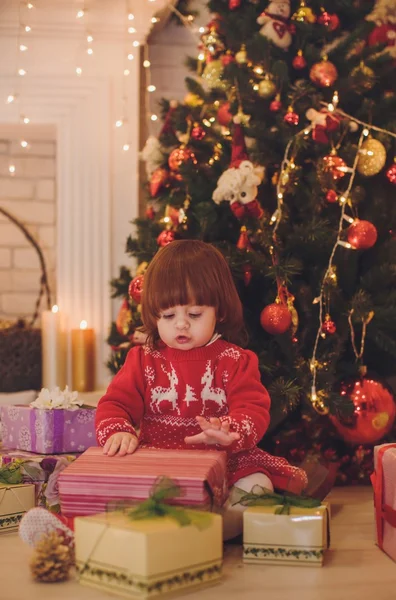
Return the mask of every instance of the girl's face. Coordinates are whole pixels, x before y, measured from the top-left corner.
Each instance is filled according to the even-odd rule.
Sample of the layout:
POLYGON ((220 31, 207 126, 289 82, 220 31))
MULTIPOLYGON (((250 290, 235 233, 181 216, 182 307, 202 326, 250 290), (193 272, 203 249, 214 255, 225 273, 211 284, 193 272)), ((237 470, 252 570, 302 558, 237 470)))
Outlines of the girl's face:
POLYGON ((188 350, 206 345, 210 340, 214 334, 216 323, 216 312, 214 307, 208 306, 186 305, 179 305, 174 307, 168 308, 162 311, 160 317, 157 322, 158 332, 161 339, 166 345, 172 348, 182 350, 188 350))

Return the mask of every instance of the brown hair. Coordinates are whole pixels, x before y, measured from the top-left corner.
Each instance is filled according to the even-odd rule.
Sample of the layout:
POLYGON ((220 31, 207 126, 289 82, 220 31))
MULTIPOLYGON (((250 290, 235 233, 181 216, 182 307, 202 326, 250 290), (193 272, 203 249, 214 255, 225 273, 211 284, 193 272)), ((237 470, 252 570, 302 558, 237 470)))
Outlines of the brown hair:
POLYGON ((144 278, 144 286, 142 298, 142 318, 145 331, 148 335, 148 343, 154 347, 160 339, 158 334, 157 323, 162 310, 179 305, 195 304, 199 306, 211 306, 215 308, 217 321, 216 330, 227 340, 234 343, 244 343, 246 335, 243 319, 243 309, 228 265, 222 254, 213 246, 198 240, 178 240, 172 242, 160 250, 150 263, 144 278))

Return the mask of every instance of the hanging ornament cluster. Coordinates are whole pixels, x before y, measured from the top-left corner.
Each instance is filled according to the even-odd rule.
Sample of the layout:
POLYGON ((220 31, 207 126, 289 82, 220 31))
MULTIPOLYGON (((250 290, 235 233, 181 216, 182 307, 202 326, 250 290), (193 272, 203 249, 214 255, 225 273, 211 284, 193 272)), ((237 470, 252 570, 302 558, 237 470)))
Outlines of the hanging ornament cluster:
POLYGON ((284 116, 284 121, 289 124, 295 126, 297 126, 299 122, 299 116, 294 110, 292 106, 290 105, 287 110, 286 114, 284 116))
POLYGON ((261 26, 259 33, 278 47, 286 51, 289 47, 292 41, 292 36, 291 34, 294 30, 293 26, 290 22, 290 16, 291 10, 289 0, 271 0, 265 11, 261 13, 257 19, 257 23, 261 26))
POLYGON ((312 129, 312 139, 317 142, 325 144, 329 142, 329 135, 337 131, 340 126, 340 119, 338 115, 326 109, 322 109, 318 111, 313 108, 311 108, 306 111, 306 118, 311 121, 312 129))
POLYGON ((316 17, 311 8, 307 6, 304 0, 301 0, 298 8, 291 18, 293 20, 302 23, 308 23, 312 24, 316 22, 316 17))
POLYGON ((180 147, 176 148, 171 152, 169 156, 168 161, 169 166, 172 171, 177 172, 182 164, 186 164, 190 162, 196 165, 197 163, 196 157, 191 149, 182 144, 180 147))
POLYGON ((345 418, 338 415, 329 415, 332 422, 341 438, 347 443, 352 445, 365 444, 374 444, 382 439, 392 429, 396 414, 395 400, 391 392, 384 383, 371 378, 364 377, 350 383, 345 383, 341 385, 340 395, 349 399, 352 403, 354 408, 352 416, 345 418))
POLYGON ((257 199, 258 187, 262 181, 264 176, 264 168, 256 166, 248 159, 243 129, 240 124, 235 124, 233 134, 231 164, 229 168, 223 172, 218 181, 217 186, 213 193, 212 198, 217 205, 224 201, 229 201, 231 210, 238 219, 248 217, 259 218, 263 215, 263 211, 257 199))
POLYGON ((382 170, 385 165, 386 159, 386 151, 384 146, 379 140, 369 137, 362 145, 361 147, 357 165, 357 171, 361 174, 367 177, 376 175, 382 170))
POLYGON ((386 174, 386 176, 388 179, 391 184, 396 185, 396 159, 395 159, 393 164, 387 169, 386 174))

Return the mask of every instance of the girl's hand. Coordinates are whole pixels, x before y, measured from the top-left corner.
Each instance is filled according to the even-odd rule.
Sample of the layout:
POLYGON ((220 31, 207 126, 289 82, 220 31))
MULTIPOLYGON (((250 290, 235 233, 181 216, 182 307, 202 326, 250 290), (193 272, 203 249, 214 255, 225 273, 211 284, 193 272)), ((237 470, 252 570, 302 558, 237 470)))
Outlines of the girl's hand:
POLYGON ((103 449, 103 453, 109 456, 113 456, 118 453, 120 457, 127 454, 131 454, 137 449, 138 445, 138 438, 134 435, 130 433, 126 432, 120 432, 112 435, 108 438, 105 444, 103 449))
POLYGON ((205 418, 201 416, 197 416, 196 419, 202 430, 202 432, 193 436, 187 436, 184 440, 186 444, 197 444, 202 443, 210 445, 218 444, 224 446, 229 446, 235 441, 240 439, 239 433, 229 432, 229 423, 220 421, 218 418, 210 418, 209 421, 205 418))

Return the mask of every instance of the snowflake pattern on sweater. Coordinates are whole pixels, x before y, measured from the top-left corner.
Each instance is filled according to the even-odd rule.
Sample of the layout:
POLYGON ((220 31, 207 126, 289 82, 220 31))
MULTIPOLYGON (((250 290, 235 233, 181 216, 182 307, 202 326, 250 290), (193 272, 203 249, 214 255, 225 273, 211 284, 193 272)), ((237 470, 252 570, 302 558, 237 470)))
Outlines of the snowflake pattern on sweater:
POLYGON ((198 434, 202 430, 194 418, 199 415, 206 418, 217 417, 230 424, 230 431, 239 433, 241 438, 228 447, 210 445, 209 449, 226 450, 228 455, 228 482, 230 486, 242 477, 257 472, 262 472, 269 476, 275 488, 300 493, 307 483, 305 471, 292 466, 284 459, 272 456, 256 446, 267 430, 269 423, 270 398, 260 379, 257 356, 249 350, 242 349, 219 338, 210 345, 186 351, 169 348, 165 345, 158 349, 138 346, 131 349, 123 366, 114 378, 98 405, 96 413, 96 431, 99 444, 103 445, 110 436, 119 431, 135 433, 134 427, 140 428, 138 445, 166 449, 203 449, 202 444, 188 445, 184 442, 185 437, 198 434))

